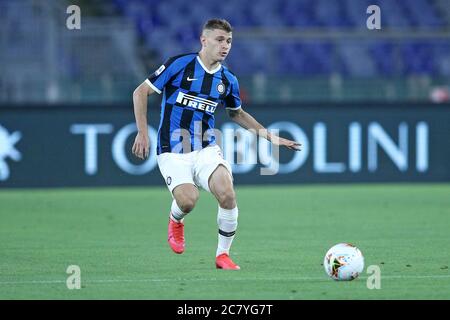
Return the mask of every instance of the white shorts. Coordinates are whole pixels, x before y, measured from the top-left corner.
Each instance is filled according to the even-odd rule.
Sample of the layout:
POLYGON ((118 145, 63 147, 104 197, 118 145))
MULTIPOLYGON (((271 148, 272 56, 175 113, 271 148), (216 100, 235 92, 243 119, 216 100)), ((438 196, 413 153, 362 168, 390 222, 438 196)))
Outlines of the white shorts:
POLYGON ((214 145, 195 151, 188 153, 163 153, 157 156, 157 160, 160 171, 170 192, 172 193, 173 189, 179 185, 188 183, 200 187, 209 192, 210 192, 208 182, 211 175, 219 165, 223 165, 228 171, 232 178, 232 172, 230 164, 223 158, 221 150, 218 145, 214 145))

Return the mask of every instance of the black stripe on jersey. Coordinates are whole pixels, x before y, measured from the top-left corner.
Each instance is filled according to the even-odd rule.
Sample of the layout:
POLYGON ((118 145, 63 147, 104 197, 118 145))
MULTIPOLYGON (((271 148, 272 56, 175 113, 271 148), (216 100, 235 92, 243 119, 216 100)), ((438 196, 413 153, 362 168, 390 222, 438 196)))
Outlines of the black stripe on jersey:
MULTIPOLYGON (((170 98, 178 88, 179 87, 177 87, 173 85, 172 84, 173 79, 170 79, 172 80, 168 82, 165 87, 166 93, 166 98, 167 100, 170 99, 170 98)), ((176 75, 178 75, 177 73, 176 75)))
MULTIPOLYGON (((166 67, 166 68, 176 60, 179 58, 180 58, 184 56, 195 54, 196 53, 188 53, 186 54, 182 54, 175 56, 169 58, 164 64, 166 67)), ((195 56, 194 59, 195 61, 195 56)))
POLYGON ((160 149, 158 154, 171 151, 170 140, 170 120, 173 107, 173 105, 171 104, 166 103, 165 106, 161 129, 160 129, 159 133, 160 149))
POLYGON ((178 91, 178 87, 177 87, 172 84, 173 82, 184 69, 181 69, 181 70, 171 77, 167 83, 165 87, 166 93, 166 97, 168 100, 177 89, 178 91))
MULTIPOLYGON (((166 69, 174 62, 179 58, 181 58, 181 57, 194 54, 195 53, 190 53, 186 54, 182 54, 168 58, 163 64, 164 65, 166 69)), ((156 75, 156 70, 155 72, 151 74, 148 78, 151 82, 155 81, 162 73, 156 75)), ((172 78, 171 80, 173 80, 172 78)))
POLYGON ((190 150, 187 150, 184 148, 188 146, 186 140, 187 139, 191 140, 190 129, 190 127, 194 113, 194 110, 184 108, 183 110, 180 122, 180 129, 182 129, 180 140, 180 143, 182 140, 183 149, 183 153, 185 153, 193 151, 193 141, 189 141, 190 143, 190 150))
POLYGON ((211 74, 206 72, 205 71, 200 93, 210 96, 211 89, 213 80, 213 74, 211 74))
POLYGON ((187 79, 188 77, 193 78, 194 78, 195 69, 196 59, 193 59, 192 61, 188 63, 184 70, 184 72, 180 86, 180 88, 189 91, 192 83, 192 81, 188 81, 187 79))
POLYGON ((223 93, 221 94, 219 98, 222 100, 226 97, 227 93, 227 91, 230 87, 230 83, 228 79, 225 75, 224 69, 222 67, 221 75, 223 84, 224 84, 225 89, 223 93))
POLYGON ((220 235, 227 237, 230 237, 234 236, 236 231, 228 232, 222 231, 224 230, 219 229, 219 231, 218 231, 220 235))
POLYGON ((212 115, 210 115, 205 112, 203 115, 202 120, 202 131, 201 135, 202 139, 202 148, 204 148, 208 146, 209 145, 209 137, 206 137, 205 138, 205 133, 209 128, 208 122, 212 115))

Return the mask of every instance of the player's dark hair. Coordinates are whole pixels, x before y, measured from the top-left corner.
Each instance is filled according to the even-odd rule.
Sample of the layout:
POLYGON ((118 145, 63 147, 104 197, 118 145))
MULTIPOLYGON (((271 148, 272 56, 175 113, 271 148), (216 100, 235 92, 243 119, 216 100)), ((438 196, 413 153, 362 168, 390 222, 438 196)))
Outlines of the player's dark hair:
POLYGON ((230 23, 226 20, 224 19, 220 19, 214 18, 216 19, 211 19, 206 22, 203 27, 203 30, 207 29, 208 30, 212 30, 219 29, 228 32, 232 32, 232 28, 230 23))

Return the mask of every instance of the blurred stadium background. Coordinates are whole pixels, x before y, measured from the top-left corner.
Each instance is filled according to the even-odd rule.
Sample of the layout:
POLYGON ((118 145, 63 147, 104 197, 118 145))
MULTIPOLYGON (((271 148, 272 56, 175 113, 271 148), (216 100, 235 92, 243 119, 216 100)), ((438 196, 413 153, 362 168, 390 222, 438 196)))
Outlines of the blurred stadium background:
MULTIPOLYGON (((450 298, 449 252, 450 190, 450 0, 268 0, 262 1, 106 0, 76 1, 0 0, 0 235, 0 299, 34 298, 269 299, 404 299, 450 298), (264 124, 277 128, 304 144, 304 151, 294 154, 283 151, 280 175, 261 176, 253 163, 233 164, 240 212, 240 226, 233 253, 243 268, 239 275, 216 273, 211 262, 216 239, 214 199, 203 194, 189 221, 188 250, 182 258, 173 256, 165 242, 170 196, 156 166, 154 153, 144 164, 133 158, 130 151, 135 131, 131 92, 169 56, 200 50, 198 39, 203 22, 212 17, 226 18, 234 27, 232 50, 225 64, 238 76, 245 108, 264 124), (328 281, 320 264, 327 249, 337 242, 354 242, 366 254, 366 264, 382 266, 383 290, 367 290, 364 276, 348 285, 328 281), (83 290, 66 290, 67 265, 81 265, 83 290), (81 30, 69 30, 66 25, 68 6, 74 4, 81 8, 81 30), (367 6, 378 5, 381 9, 381 30, 367 30, 367 6), (107 188, 64 188, 96 186, 107 188)), ((159 119, 159 96, 150 96, 149 123, 156 130, 159 119)), ((217 110, 217 123, 220 128, 232 126, 223 111, 217 110)), ((234 158, 235 150, 227 145, 225 155, 234 158)))
POLYGON ((169 56, 199 50, 199 30, 207 17, 226 17, 235 28, 233 49, 226 64, 239 76, 247 99, 252 102, 331 101, 430 101, 436 89, 443 91, 436 100, 447 101, 450 72, 449 42, 450 8, 447 0, 380 1, 370 0, 317 0, 270 0, 253 3, 235 0, 219 5, 213 1, 106 0, 82 1, 0 1, 0 12, 4 26, 1 31, 1 50, 2 72, 0 76, 0 103, 128 102, 131 90, 169 56), (71 4, 80 5, 82 15, 82 30, 71 31, 64 27, 66 7, 71 4), (366 27, 366 9, 373 3, 382 7, 382 31, 369 31, 366 27))

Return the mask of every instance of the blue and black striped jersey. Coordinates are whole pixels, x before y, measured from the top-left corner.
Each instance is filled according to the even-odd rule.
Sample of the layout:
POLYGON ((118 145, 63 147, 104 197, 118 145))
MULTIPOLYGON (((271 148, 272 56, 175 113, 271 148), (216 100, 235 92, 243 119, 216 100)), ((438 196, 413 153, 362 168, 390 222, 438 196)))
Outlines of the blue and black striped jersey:
POLYGON ((169 58, 166 62, 157 69, 145 82, 157 93, 163 93, 161 108, 161 116, 158 131, 157 154, 168 152, 179 153, 186 153, 216 144, 214 132, 214 112, 218 106, 222 104, 225 108, 236 110, 241 108, 241 104, 238 81, 235 75, 222 65, 213 70, 209 70, 205 67, 197 53, 190 53, 169 58))

